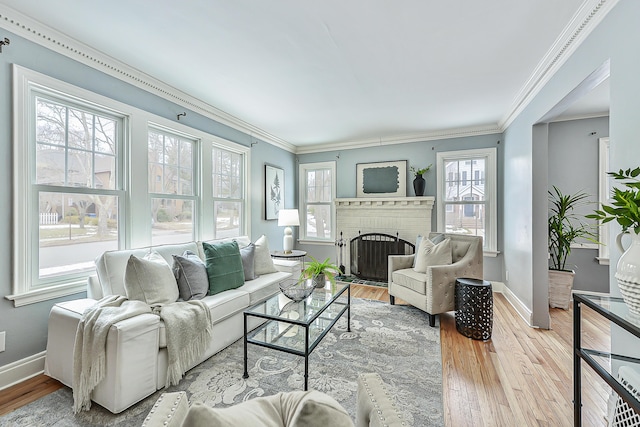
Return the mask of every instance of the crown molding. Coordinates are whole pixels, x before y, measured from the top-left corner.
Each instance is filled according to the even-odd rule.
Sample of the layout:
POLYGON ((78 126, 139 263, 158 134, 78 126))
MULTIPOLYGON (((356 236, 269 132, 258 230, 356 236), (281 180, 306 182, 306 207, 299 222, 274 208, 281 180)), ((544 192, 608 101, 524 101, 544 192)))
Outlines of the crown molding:
POLYGON ((610 116, 610 111, 603 111, 601 112, 592 113, 586 114, 581 114, 566 116, 562 116, 554 119, 553 122, 563 122, 568 121, 588 119, 606 117, 610 116))
POLYGON ((26 39, 74 60, 181 106, 251 136, 269 143, 290 152, 295 152, 296 147, 292 144, 277 137, 263 130, 151 76, 70 37, 27 16, 4 5, 0 4, 0 26, 26 39))
POLYGON ((495 124, 482 126, 441 130, 421 133, 401 135, 383 138, 356 140, 341 142, 307 145, 298 147, 295 154, 305 154, 330 151, 354 149, 378 147, 380 146, 391 145, 447 139, 474 136, 502 133, 502 130, 495 124))
POLYGON ((561 67, 571 56, 588 36, 620 0, 586 0, 548 51, 517 95, 508 112, 499 123, 499 127, 504 131, 529 104, 561 67))

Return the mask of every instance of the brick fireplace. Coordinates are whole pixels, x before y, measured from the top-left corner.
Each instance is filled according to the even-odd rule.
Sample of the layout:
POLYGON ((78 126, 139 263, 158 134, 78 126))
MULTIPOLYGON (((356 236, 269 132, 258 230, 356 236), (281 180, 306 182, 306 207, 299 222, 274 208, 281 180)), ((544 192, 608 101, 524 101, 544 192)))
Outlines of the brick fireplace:
POLYGON ((431 223, 432 211, 435 199, 434 197, 395 197, 393 198, 339 198, 335 199, 336 206, 337 226, 336 230, 339 237, 341 233, 346 245, 343 248, 343 258, 346 269, 346 274, 350 274, 350 258, 349 241, 360 234, 371 233, 386 233, 414 243, 418 234, 427 235, 431 230, 431 223))

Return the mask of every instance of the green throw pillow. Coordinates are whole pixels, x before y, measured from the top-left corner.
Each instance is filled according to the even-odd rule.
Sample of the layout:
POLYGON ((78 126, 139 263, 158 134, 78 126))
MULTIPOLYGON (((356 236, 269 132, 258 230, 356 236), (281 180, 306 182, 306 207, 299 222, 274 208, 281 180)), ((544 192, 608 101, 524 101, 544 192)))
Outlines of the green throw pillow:
POLYGON ((238 288, 244 284, 244 271, 241 256, 237 242, 233 241, 213 245, 203 241, 203 247, 205 255, 205 262, 209 283, 209 295, 213 295, 228 290, 238 288))

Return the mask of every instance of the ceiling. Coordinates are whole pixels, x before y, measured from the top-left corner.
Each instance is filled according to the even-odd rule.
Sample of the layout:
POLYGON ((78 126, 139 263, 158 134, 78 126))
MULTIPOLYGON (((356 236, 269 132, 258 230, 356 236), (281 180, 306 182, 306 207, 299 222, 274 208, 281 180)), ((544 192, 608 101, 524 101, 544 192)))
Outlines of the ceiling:
MULTIPOLYGON (((533 1, 493 0, 480 1, 388 0, 259 1, 251 0, 211 0, 167 1, 119 0, 101 1, 63 0, 44 2, 40 0, 0 0, 7 6, 230 115, 275 138, 301 148, 400 139, 410 135, 426 135, 458 129, 499 131, 530 92, 546 58, 573 34, 574 28, 593 9, 594 0, 533 1)), ((608 89, 583 107, 574 106, 571 114, 581 114, 586 110, 608 110, 608 89)))

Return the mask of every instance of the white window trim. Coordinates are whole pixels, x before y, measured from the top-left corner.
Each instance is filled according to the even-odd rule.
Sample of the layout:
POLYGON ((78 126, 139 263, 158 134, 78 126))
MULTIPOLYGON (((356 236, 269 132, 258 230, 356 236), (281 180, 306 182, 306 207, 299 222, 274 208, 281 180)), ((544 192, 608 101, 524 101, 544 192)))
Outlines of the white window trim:
MULTIPOLYGON (((610 141, 609 137, 599 138, 599 168, 598 201, 599 199, 598 209, 601 209, 602 204, 610 204, 610 178, 607 173, 609 168, 609 153, 610 141)), ((597 245, 598 249, 598 255, 597 259, 600 265, 609 265, 609 261, 610 253, 609 248, 610 224, 601 224, 599 221, 598 240, 604 244, 597 245)))
POLYGON ((327 161, 329 162, 305 163, 299 165, 298 183, 299 193, 299 211, 301 218, 306 218, 306 174, 307 170, 330 169, 332 178, 331 188, 332 194, 332 200, 330 204, 331 218, 331 236, 325 239, 304 237, 306 234, 306 221, 301 219, 300 224, 298 242, 308 244, 321 244, 319 245, 335 244, 336 234, 336 213, 335 202, 337 185, 336 168, 336 161, 327 161))
POLYGON ((445 204, 441 195, 445 193, 444 186, 446 181, 443 175, 445 173, 444 162, 450 160, 462 160, 481 157, 486 158, 485 179, 485 197, 488 198, 488 202, 485 206, 489 230, 484 242, 484 256, 495 256, 499 253, 497 248, 497 151, 495 147, 490 148, 462 150, 442 152, 438 152, 436 156, 437 172, 437 192, 440 196, 437 197, 436 206, 437 224, 436 229, 442 232, 441 228, 445 222, 445 204))
MULTIPOLYGON (((211 176, 212 167, 210 153, 214 145, 243 155, 243 183, 244 205, 242 234, 250 235, 250 197, 247 198, 250 181, 250 148, 161 117, 15 64, 12 68, 13 76, 13 170, 32 171, 34 158, 29 147, 29 124, 32 115, 29 98, 31 87, 42 87, 53 93, 57 91, 69 98, 76 98, 82 103, 109 109, 126 118, 121 165, 123 195, 119 243, 119 248, 135 248, 151 246, 151 225, 149 218, 151 196, 148 191, 147 143, 133 144, 129 141, 147 141, 149 127, 158 127, 190 136, 199 142, 194 148, 197 152, 197 160, 194 164, 194 190, 199 196, 194 227, 196 240, 210 240, 214 237, 213 225, 207 218, 213 218, 213 204, 211 176), (21 150, 15 148, 22 146, 27 149, 21 150)), ((18 197, 27 194, 32 194, 31 177, 14 172, 13 187, 13 273, 12 294, 4 296, 17 307, 79 293, 86 291, 87 281, 86 276, 62 282, 51 282, 51 286, 36 288, 33 283, 34 260, 30 253, 33 246, 29 239, 33 231, 27 213, 32 211, 35 201, 33 197, 18 197)))

